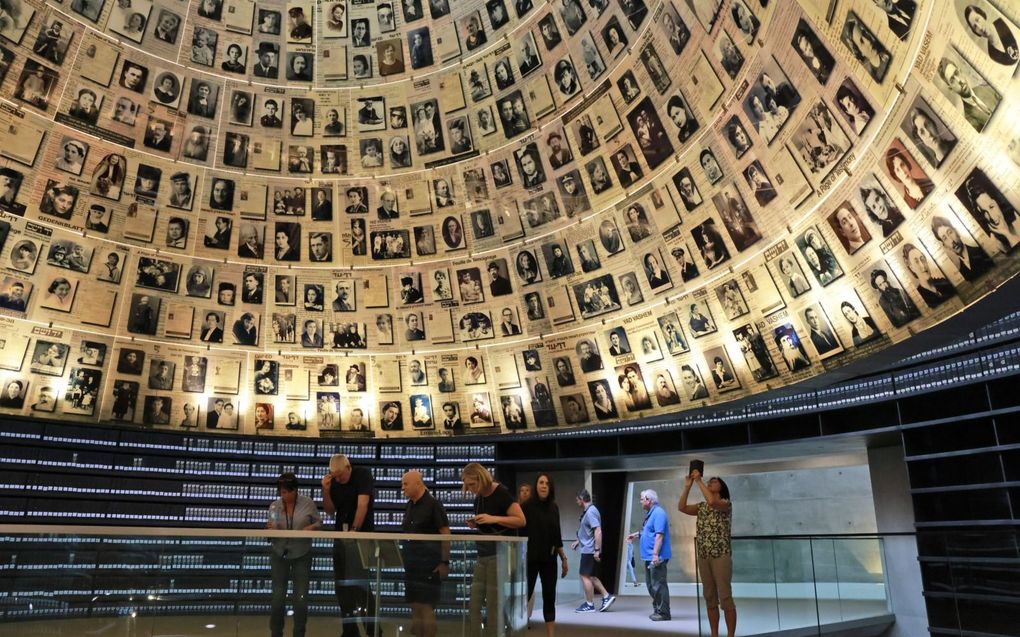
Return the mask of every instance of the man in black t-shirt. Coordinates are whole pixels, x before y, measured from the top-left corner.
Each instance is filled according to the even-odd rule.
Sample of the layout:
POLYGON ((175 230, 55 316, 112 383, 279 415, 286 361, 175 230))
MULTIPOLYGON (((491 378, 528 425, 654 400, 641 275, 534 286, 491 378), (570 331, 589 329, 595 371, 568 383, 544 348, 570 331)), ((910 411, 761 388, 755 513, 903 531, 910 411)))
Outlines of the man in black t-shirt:
MULTIPOLYGON (((408 541, 401 542, 401 549, 405 564, 405 596, 412 609, 412 634, 422 637, 435 637, 437 630, 436 618, 434 609, 440 600, 441 580, 449 575, 449 541, 408 541)), ((402 523, 402 532, 420 534, 450 534, 449 522, 444 508, 426 488, 420 472, 412 470, 403 475, 401 485, 404 495, 409 498, 402 523)))
MULTIPOLYGON (((342 454, 335 454, 330 460, 328 473, 322 480, 324 511, 330 515, 335 515, 337 532, 357 531, 370 532, 374 530, 374 479, 369 469, 364 467, 352 467, 348 458, 342 454)), ((375 599, 368 588, 368 572, 362 563, 356 539, 334 540, 333 559, 336 594, 343 619, 342 637, 360 637, 356 616, 362 616, 368 635, 375 635, 375 620, 376 612, 375 599)))

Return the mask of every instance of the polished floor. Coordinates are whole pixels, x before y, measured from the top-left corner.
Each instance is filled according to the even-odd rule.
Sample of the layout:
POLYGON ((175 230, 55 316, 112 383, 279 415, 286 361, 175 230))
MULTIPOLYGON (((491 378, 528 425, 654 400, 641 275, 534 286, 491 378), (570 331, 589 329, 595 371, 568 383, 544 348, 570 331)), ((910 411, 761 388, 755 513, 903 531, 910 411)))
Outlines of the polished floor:
MULTIPOLYGON (((6 637, 255 637, 269 634, 267 618, 254 616, 238 617, 189 617, 132 617, 64 620, 42 620, 0 623, 0 633, 6 637)), ((865 637, 878 634, 891 622, 882 602, 841 602, 823 603, 817 609, 813 600, 783 600, 779 606, 774 600, 742 600, 738 602, 738 635, 785 635, 791 637, 816 633, 819 616, 827 624, 843 624, 844 634, 865 637)), ((647 599, 639 596, 621 596, 611 609, 604 613, 577 614, 572 611, 576 604, 558 604, 557 609, 557 637, 602 637, 675 635, 685 637, 698 637, 698 609, 692 598, 673 598, 672 603, 672 621, 654 622, 647 618, 651 610, 647 599)), ((312 617, 305 637, 338 637, 339 621, 333 618, 312 617)), ((410 634, 410 625, 396 620, 387 620, 383 631, 384 637, 402 637, 410 634)), ((530 627, 521 637, 545 637, 541 609, 536 609, 530 627)), ((462 623, 440 622, 440 636, 462 635, 462 623)), ((706 623, 700 634, 709 635, 706 623)), ((284 635, 290 637, 290 625, 284 635)), ((825 634, 836 634, 831 629, 825 634)))

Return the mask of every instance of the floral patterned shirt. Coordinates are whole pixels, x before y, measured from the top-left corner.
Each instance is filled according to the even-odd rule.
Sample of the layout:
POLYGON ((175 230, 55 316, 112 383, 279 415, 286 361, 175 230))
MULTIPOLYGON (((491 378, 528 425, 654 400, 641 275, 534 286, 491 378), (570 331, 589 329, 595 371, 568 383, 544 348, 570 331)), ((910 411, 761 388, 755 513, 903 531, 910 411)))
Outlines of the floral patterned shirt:
POLYGON ((706 502, 702 502, 697 505, 696 535, 697 543, 697 553, 699 558, 716 558, 732 554, 731 539, 732 503, 726 511, 713 509, 706 502))

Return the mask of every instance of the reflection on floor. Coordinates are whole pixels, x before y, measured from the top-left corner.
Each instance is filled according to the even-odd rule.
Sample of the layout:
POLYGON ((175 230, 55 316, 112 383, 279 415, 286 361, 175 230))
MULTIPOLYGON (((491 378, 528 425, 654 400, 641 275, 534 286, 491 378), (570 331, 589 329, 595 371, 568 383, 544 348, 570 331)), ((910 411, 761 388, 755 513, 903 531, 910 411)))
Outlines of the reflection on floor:
MULTIPOLYGON (((0 622, 0 633, 6 637, 252 637, 268 635, 268 617, 138 617, 0 622)), ((880 634, 892 621, 881 602, 825 602, 816 610, 813 600, 783 600, 778 607, 775 600, 738 600, 738 635, 818 634, 794 629, 817 626, 819 616, 827 624, 845 622, 846 635, 865 637, 880 634)), ((672 598, 672 621, 652 622, 648 617, 651 611, 649 600, 640 596, 621 597, 611 609, 604 613, 575 614, 573 610, 577 604, 558 604, 557 609, 557 637, 614 637, 642 635, 654 636, 666 634, 688 637, 698 636, 698 608, 691 598, 672 598)), ((341 631, 337 618, 314 617, 309 619, 307 637, 336 637, 341 631)), ((383 625, 383 637, 410 637, 410 624, 388 619, 383 625)), ((521 637, 541 637, 544 633, 540 599, 528 629, 521 637)), ((462 622, 449 621, 440 623, 440 637, 463 635, 462 622)), ((284 635, 292 635, 289 621, 284 635)), ((703 622, 702 633, 708 635, 708 627, 703 622)), ((839 634, 826 630, 827 635, 839 634)))

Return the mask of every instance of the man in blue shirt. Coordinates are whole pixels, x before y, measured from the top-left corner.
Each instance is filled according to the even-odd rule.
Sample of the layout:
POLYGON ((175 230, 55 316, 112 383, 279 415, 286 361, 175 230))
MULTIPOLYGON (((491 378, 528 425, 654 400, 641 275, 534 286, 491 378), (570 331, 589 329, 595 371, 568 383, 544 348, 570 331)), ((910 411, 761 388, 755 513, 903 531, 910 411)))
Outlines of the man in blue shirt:
POLYGON ((581 556, 579 571, 586 600, 574 612, 581 613, 606 611, 617 599, 607 591, 598 576, 599 566, 601 560, 602 538, 601 520, 599 510, 592 504, 590 492, 583 488, 577 495, 576 503, 583 509, 577 533, 577 538, 571 545, 572 550, 580 550, 581 556), (593 602, 593 596, 596 591, 601 595, 601 603, 597 608, 593 602))
POLYGON ((659 505, 656 491, 649 489, 641 492, 640 499, 642 507, 646 512, 642 532, 632 534, 627 538, 630 542, 640 538, 640 556, 646 567, 646 585, 652 600, 653 612, 650 616, 651 621, 667 621, 671 619, 670 602, 667 580, 667 564, 671 556, 668 516, 663 508, 659 505))

